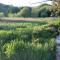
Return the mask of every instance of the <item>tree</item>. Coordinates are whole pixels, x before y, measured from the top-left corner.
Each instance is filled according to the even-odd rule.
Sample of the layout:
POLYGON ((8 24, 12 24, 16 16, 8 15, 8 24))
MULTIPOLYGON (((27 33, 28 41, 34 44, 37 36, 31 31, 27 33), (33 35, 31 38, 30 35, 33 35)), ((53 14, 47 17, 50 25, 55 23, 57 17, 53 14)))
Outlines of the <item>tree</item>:
POLYGON ((21 9, 21 11, 17 13, 17 16, 20 17, 31 17, 31 8, 29 7, 23 7, 25 8, 21 9))
POLYGON ((60 16, 60 0, 49 0, 53 2, 51 9, 52 15, 58 16, 59 14, 60 16))
POLYGON ((39 8, 38 6, 39 10, 38 16, 41 17, 50 17, 51 13, 49 9, 50 5, 48 4, 42 4, 42 6, 41 4, 39 8))
POLYGON ((42 8, 44 9, 40 10, 39 15, 39 17, 50 17, 51 13, 49 10, 50 9, 42 8))
POLYGON ((32 8, 32 12, 33 16, 31 17, 50 17, 51 13, 49 9, 49 8, 51 5, 45 3, 38 6, 39 7, 34 7, 32 8))

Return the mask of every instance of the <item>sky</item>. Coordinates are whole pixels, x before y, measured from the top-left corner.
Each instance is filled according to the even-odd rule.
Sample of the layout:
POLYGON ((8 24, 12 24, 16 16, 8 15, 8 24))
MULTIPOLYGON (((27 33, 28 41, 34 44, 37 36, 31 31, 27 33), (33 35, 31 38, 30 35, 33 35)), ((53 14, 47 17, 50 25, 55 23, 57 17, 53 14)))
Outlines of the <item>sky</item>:
MULTIPOLYGON (((33 3, 45 1, 47 0, 0 0, 0 4, 1 3, 9 5, 12 5, 20 7, 21 6, 31 6, 31 7, 40 5, 42 3, 32 4, 33 3)), ((46 2, 49 3, 51 2, 46 2)))

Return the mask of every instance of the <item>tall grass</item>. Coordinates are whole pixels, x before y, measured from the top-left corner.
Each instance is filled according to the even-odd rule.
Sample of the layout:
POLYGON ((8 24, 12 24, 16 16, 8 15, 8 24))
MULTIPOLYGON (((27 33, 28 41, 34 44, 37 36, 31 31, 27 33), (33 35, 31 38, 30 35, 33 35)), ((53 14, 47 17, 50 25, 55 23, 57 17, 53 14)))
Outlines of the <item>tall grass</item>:
POLYGON ((55 49, 54 45, 55 47, 55 41, 54 40, 50 40, 48 44, 47 42, 43 44, 39 43, 32 43, 34 42, 30 43, 29 42, 25 43, 24 41, 14 40, 15 41, 11 41, 11 42, 4 45, 3 48, 5 54, 8 58, 8 59, 13 60, 17 59, 15 60, 21 60, 19 59, 24 60, 54 60, 55 58, 55 52, 54 47, 55 49))
POLYGON ((58 20, 58 19, 52 22, 51 18, 50 20, 44 19, 46 20, 40 21, 42 20, 35 22, 37 21, 31 22, 33 21, 27 22, 23 21, 25 22, 14 23, 4 23, 0 24, 0 49, 1 47, 0 52, 1 60, 55 60, 56 54, 56 44, 55 39, 52 38, 55 38, 56 35, 55 32, 59 33, 60 31, 60 22, 59 24, 60 20, 58 20), (57 27, 56 30, 57 31, 53 31, 49 28, 53 25, 53 27, 57 27))

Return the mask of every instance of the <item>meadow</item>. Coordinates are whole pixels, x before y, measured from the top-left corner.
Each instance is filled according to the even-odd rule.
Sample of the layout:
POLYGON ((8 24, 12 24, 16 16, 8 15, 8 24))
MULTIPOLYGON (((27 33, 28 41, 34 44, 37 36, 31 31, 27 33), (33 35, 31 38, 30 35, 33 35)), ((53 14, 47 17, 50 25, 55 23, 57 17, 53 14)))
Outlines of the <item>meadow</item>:
POLYGON ((39 19, 41 18, 37 18, 33 21, 22 21, 10 23, 9 22, 7 23, 5 22, 1 23, 0 21, 0 59, 3 60, 56 60, 56 43, 55 39, 56 35, 58 35, 60 32, 60 18, 43 18, 39 19))

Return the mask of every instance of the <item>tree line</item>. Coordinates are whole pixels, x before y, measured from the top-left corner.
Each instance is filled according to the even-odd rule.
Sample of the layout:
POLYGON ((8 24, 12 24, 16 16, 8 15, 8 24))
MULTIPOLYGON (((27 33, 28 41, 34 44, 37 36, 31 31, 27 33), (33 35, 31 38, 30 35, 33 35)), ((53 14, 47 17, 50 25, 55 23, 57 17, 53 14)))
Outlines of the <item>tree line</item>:
POLYGON ((39 5, 41 6, 33 7, 15 7, 11 5, 8 5, 0 4, 0 17, 47 17, 56 16, 60 16, 60 1, 58 0, 50 0, 52 1, 52 5, 46 4, 46 3, 39 5))

